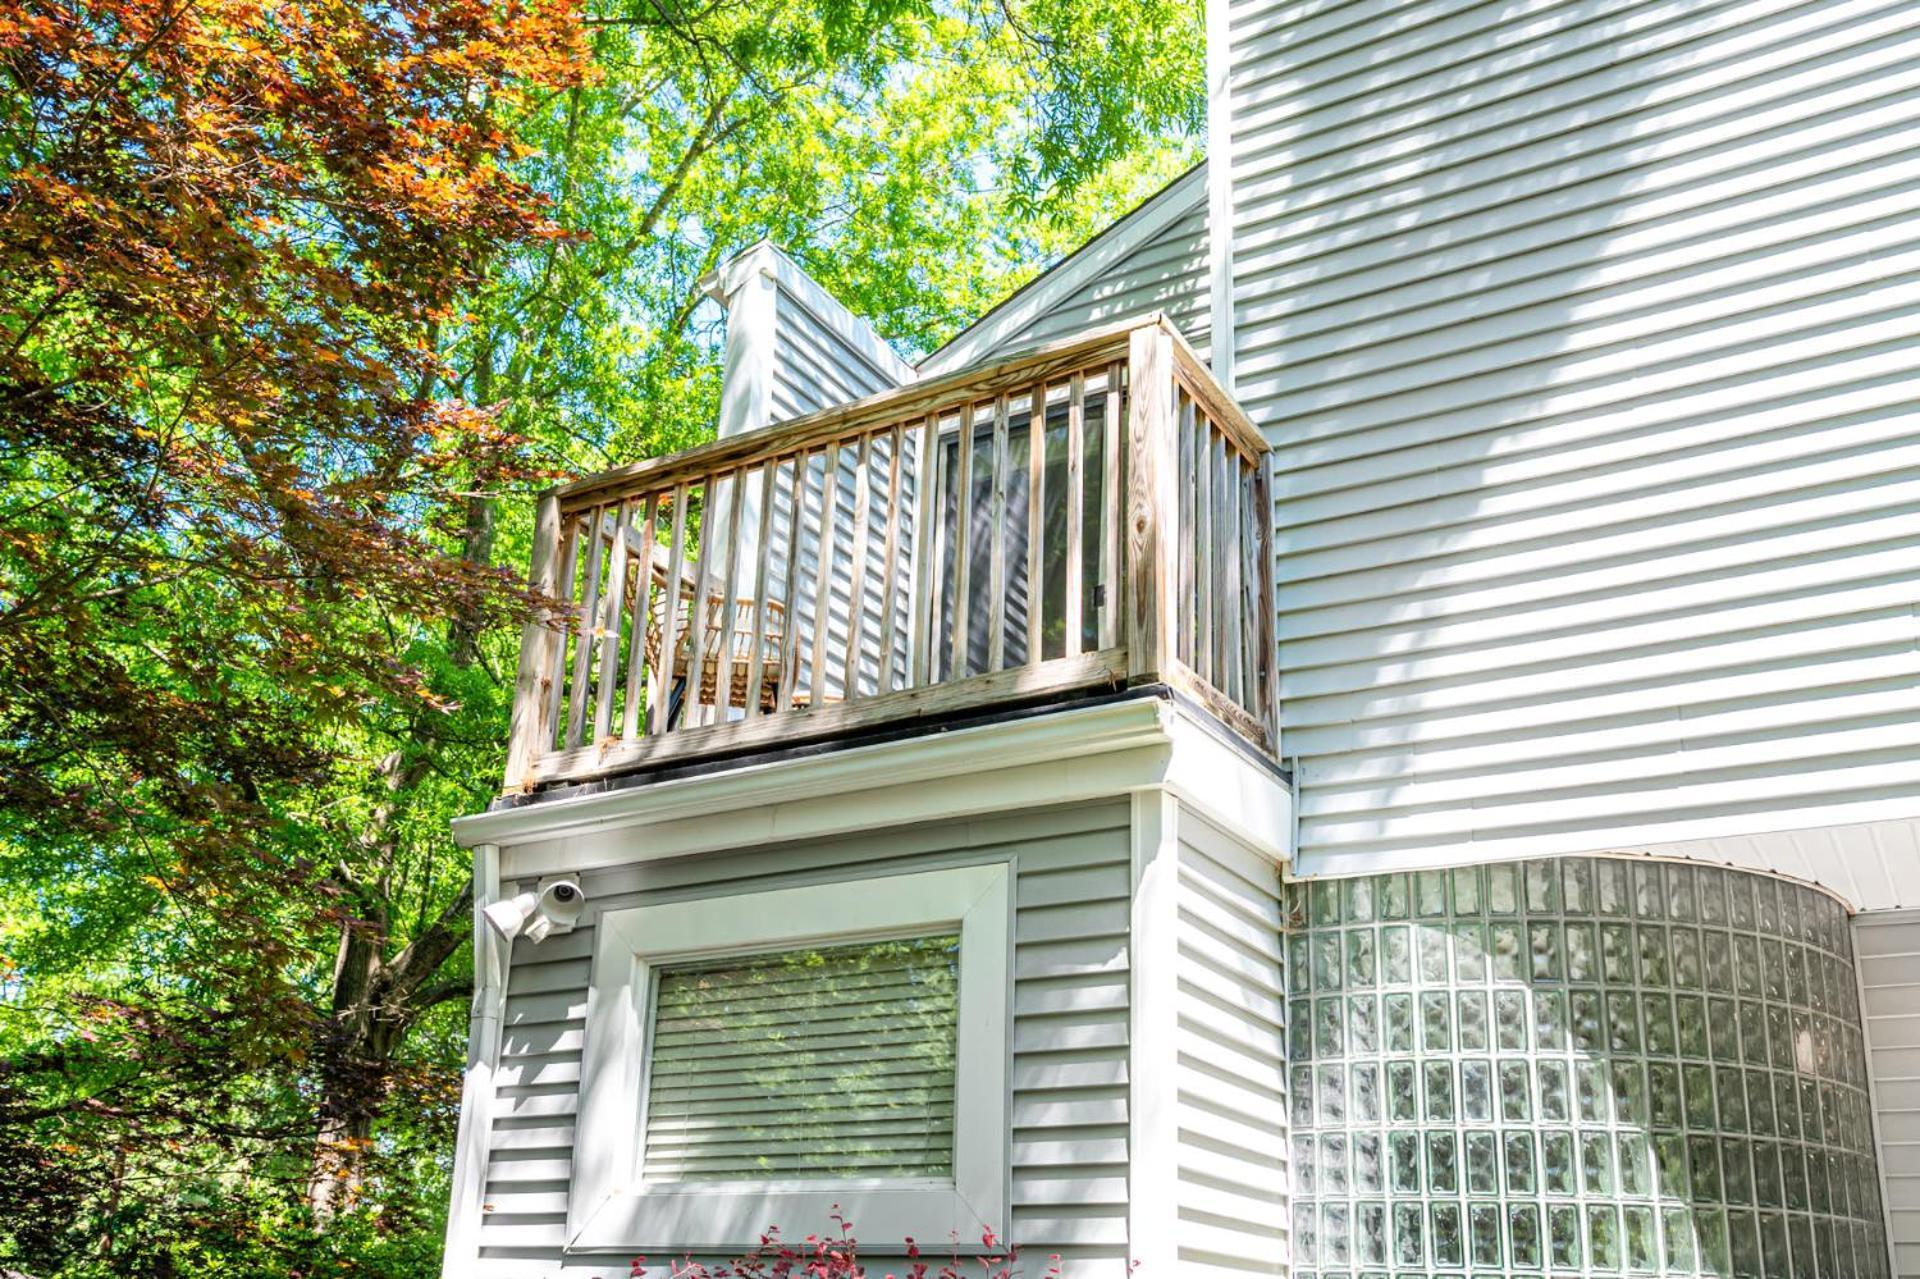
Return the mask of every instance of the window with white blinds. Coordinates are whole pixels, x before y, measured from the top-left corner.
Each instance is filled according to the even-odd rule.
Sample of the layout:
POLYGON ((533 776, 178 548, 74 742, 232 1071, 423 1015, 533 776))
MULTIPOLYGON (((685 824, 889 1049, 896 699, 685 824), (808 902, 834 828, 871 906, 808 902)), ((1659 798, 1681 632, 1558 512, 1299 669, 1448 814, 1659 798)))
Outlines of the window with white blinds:
POLYGON ((821 1177, 948 1177, 953 1171, 959 960, 959 936, 948 935, 779 952, 661 968, 652 1004, 643 1176, 654 1183, 821 1177))

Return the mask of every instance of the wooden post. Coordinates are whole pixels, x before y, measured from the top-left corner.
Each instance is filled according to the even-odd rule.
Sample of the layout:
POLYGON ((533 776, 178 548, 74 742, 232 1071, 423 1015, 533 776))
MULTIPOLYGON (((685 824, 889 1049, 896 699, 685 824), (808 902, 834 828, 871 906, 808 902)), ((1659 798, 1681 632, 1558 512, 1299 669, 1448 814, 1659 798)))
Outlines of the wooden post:
POLYGON ((1176 609, 1173 586, 1178 576, 1178 545, 1175 532, 1178 504, 1174 427, 1174 355, 1172 338, 1159 322, 1134 330, 1130 337, 1127 432, 1125 599, 1121 603, 1129 680, 1147 683, 1170 670, 1175 641, 1176 609))
MULTIPOLYGON (((551 746, 552 728, 545 711, 554 664, 553 649, 560 635, 550 624, 544 604, 523 629, 509 733, 508 756, 503 788, 508 793, 532 789, 538 759, 551 746)), ((559 498, 550 492, 539 499, 530 560, 529 590, 546 600, 557 595, 557 565, 561 528, 559 498)))

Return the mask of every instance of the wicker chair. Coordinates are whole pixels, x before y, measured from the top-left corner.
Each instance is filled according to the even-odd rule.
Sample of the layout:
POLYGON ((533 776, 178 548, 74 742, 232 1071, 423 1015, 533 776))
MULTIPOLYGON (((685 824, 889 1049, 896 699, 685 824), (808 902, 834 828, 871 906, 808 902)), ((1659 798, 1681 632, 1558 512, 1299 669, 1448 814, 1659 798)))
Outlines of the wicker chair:
MULTIPOLYGON (((677 590, 669 588, 670 567, 662 549, 656 547, 651 574, 654 587, 645 640, 645 657, 649 669, 660 669, 662 640, 669 604, 678 610, 670 683, 669 725, 686 723, 686 705, 718 706, 718 682, 723 662, 729 674, 729 707, 744 708, 749 695, 755 666, 753 597, 736 597, 734 633, 723 641, 721 634, 726 602, 724 593, 712 579, 700 581, 683 573, 677 590), (705 603, 702 668, 692 698, 688 697, 695 598, 704 587, 705 603)), ((797 671, 797 655, 789 645, 785 609, 781 603, 768 599, 757 659, 762 674, 758 709, 767 714, 779 709, 783 677, 797 671)))

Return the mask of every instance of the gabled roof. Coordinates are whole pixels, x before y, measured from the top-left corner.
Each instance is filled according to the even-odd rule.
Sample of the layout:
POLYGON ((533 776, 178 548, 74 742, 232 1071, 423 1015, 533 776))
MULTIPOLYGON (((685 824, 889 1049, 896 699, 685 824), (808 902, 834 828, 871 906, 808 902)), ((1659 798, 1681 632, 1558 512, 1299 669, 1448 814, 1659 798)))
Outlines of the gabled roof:
POLYGON ((1092 240, 1020 288, 940 348, 923 358, 917 366, 921 377, 942 374, 983 359, 1013 339, 1035 321, 1120 262, 1186 214, 1207 203, 1207 166, 1204 159, 1105 229, 1092 240))

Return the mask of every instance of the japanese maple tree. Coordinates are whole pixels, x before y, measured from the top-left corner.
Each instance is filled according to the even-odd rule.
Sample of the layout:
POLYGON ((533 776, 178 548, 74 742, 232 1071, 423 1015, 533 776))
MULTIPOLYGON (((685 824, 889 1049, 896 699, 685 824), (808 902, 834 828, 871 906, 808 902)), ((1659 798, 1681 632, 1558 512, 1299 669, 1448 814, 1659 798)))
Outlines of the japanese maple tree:
MULTIPOLYGON (((156 910, 182 913, 178 954, 148 955, 124 972, 127 997, 9 1012, 71 1022, 48 1049, 0 1074, 0 1121, 84 1124, 87 1115, 213 1122, 218 1083, 259 1060, 312 1053, 316 1030, 289 960, 358 908, 283 825, 283 804, 327 776, 341 727, 369 706, 429 698, 419 670, 390 651, 393 619, 451 617, 473 629, 517 600, 509 578, 462 551, 463 494, 498 483, 517 465, 515 445, 483 407, 441 395, 434 332, 502 251, 559 234, 542 199, 515 176, 514 115, 585 80, 587 62, 571 0, 25 0, 0 9, 0 833, 53 883, 79 866, 112 864, 114 901, 83 916, 104 934, 156 910), (294 887, 335 891, 336 916, 286 908, 294 887), (28 1097, 8 1081, 30 1075, 63 1085, 28 1097), (215 1052, 182 1053, 181 1044, 217 1032, 215 1052)), ((463 934, 459 929, 387 973, 396 998, 430 978, 463 934)), ((360 1137, 364 1110, 322 1100, 322 1137, 360 1137)), ((111 935, 61 940, 111 951, 111 935)))

